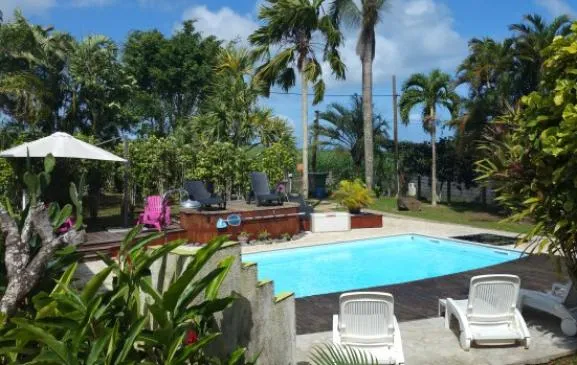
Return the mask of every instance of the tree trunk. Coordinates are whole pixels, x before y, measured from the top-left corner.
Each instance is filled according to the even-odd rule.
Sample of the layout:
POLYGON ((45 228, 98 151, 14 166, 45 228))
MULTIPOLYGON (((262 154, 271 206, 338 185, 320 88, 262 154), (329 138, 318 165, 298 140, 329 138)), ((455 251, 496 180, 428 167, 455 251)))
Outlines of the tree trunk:
POLYGON ((437 203, 437 192, 436 187, 437 183, 436 170, 436 131, 435 118, 435 114, 434 110, 431 110, 431 144, 432 152, 431 175, 431 205, 436 207, 437 203))
POLYGON ((303 197, 306 199, 309 195, 308 172, 308 83, 306 79, 303 71, 301 71, 301 112, 303 135, 302 158, 303 168, 302 191, 303 197))
POLYGON ((362 94, 363 128, 364 147, 365 167, 365 181, 368 188, 372 189, 373 187, 374 166, 373 149, 374 151, 373 140, 373 130, 372 91, 372 51, 371 47, 365 47, 365 53, 361 56, 362 64, 362 94))
POLYGON ((71 245, 76 246, 85 241, 85 232, 72 229, 60 236, 56 235, 50 221, 47 210, 42 203, 30 208, 20 235, 19 233, 17 223, 1 205, 0 208, 0 231, 5 237, 4 248, 5 246, 4 259, 7 276, 7 283, 5 291, 0 300, 0 328, 5 319, 16 311, 18 305, 34 287, 40 279, 46 266, 58 249, 65 245, 71 245), (42 243, 35 256, 30 255, 29 242, 34 232, 38 235, 42 243))

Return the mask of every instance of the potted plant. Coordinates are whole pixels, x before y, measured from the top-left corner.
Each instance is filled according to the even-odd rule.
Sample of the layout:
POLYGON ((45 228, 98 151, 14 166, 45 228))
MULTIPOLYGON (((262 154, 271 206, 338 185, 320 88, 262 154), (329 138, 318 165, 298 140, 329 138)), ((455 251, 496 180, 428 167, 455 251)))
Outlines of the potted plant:
POLYGON ((244 231, 243 231, 238 234, 237 239, 241 244, 247 244, 250 238, 250 234, 248 232, 244 231))
POLYGON ((257 236, 258 241, 269 244, 270 243, 270 233, 266 230, 262 230, 264 231, 259 232, 257 236))
POLYGON ((348 180, 344 180, 339 183, 338 188, 333 194, 333 198, 341 205, 347 208, 350 214, 360 214, 362 208, 364 208, 370 205, 374 202, 374 193, 364 185, 359 179, 352 181, 348 180))

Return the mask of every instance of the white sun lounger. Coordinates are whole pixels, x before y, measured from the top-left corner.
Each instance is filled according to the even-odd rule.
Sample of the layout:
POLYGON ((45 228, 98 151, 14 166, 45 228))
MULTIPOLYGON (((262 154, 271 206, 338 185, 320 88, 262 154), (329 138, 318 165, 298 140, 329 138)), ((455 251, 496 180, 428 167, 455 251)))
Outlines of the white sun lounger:
POLYGON ((377 359, 379 364, 404 364, 404 357, 399 327, 394 312, 394 300, 392 294, 377 292, 353 292, 340 295, 340 314, 333 316, 333 343, 337 345, 346 345, 368 352, 377 359))
POLYGON ((577 334, 577 323, 575 316, 577 309, 577 293, 571 281, 565 284, 557 283, 553 284, 552 289, 547 292, 542 292, 538 291, 521 289, 519 301, 519 308, 528 307, 548 313, 561 319, 561 329, 564 334, 568 336, 573 336, 577 334))
POLYGON ((530 344, 530 334, 523 318, 516 306, 519 294, 520 280, 518 276, 510 275, 482 275, 471 278, 468 300, 454 300, 448 297, 446 301, 445 327, 449 328, 451 316, 455 316, 460 326, 460 343, 463 349, 468 351, 473 340, 479 345, 498 345, 513 344, 517 341, 522 341, 527 349, 530 344))

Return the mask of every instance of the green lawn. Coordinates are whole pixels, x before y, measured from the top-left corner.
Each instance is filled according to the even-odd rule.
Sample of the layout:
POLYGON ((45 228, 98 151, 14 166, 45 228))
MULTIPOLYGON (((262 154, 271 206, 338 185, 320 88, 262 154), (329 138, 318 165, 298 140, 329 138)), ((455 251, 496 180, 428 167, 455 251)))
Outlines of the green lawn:
POLYGON ((385 212, 429 220, 443 222, 467 225, 482 228, 509 231, 519 233, 525 233, 531 228, 531 224, 527 223, 505 223, 501 222, 505 217, 497 208, 491 207, 485 207, 480 204, 474 203, 453 203, 450 205, 443 204, 433 207, 426 203, 423 203, 421 211, 416 212, 406 211, 397 211, 396 198, 379 198, 370 208, 385 212))

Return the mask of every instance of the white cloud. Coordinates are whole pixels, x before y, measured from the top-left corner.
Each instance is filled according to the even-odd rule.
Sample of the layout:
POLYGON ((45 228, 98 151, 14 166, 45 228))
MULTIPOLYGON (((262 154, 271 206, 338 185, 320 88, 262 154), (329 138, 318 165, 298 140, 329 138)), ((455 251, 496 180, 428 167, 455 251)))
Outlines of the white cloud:
POLYGON ((573 16, 577 15, 577 10, 570 5, 564 0, 535 0, 536 4, 544 8, 550 15, 556 17, 565 14, 573 16))
POLYGON ((8 20, 12 18, 14 10, 17 9, 21 10, 25 16, 43 14, 48 10, 56 5, 56 0, 0 0, 0 11, 2 11, 4 19, 8 20))
POLYGON ((223 7, 214 13, 204 5, 191 7, 184 11, 182 18, 184 20, 188 20, 192 19, 196 20, 195 27, 206 35, 214 35, 221 39, 230 41, 235 40, 239 40, 245 44, 249 35, 257 28, 257 24, 253 19, 253 15, 249 14, 241 15, 237 13, 228 7, 223 7))
MULTIPOLYGON (((452 73, 455 67, 460 63, 467 52, 467 40, 453 29, 453 19, 449 9, 444 5, 433 0, 393 0, 389 9, 383 14, 381 23, 376 30, 376 52, 373 64, 373 76, 375 85, 389 80, 391 74, 396 74, 401 80, 410 74, 416 72, 427 72, 435 68, 440 68, 452 73)), ((355 51, 358 31, 347 31, 345 35, 345 46, 340 53, 347 67, 347 84, 359 84, 361 80, 361 63, 355 51)))

